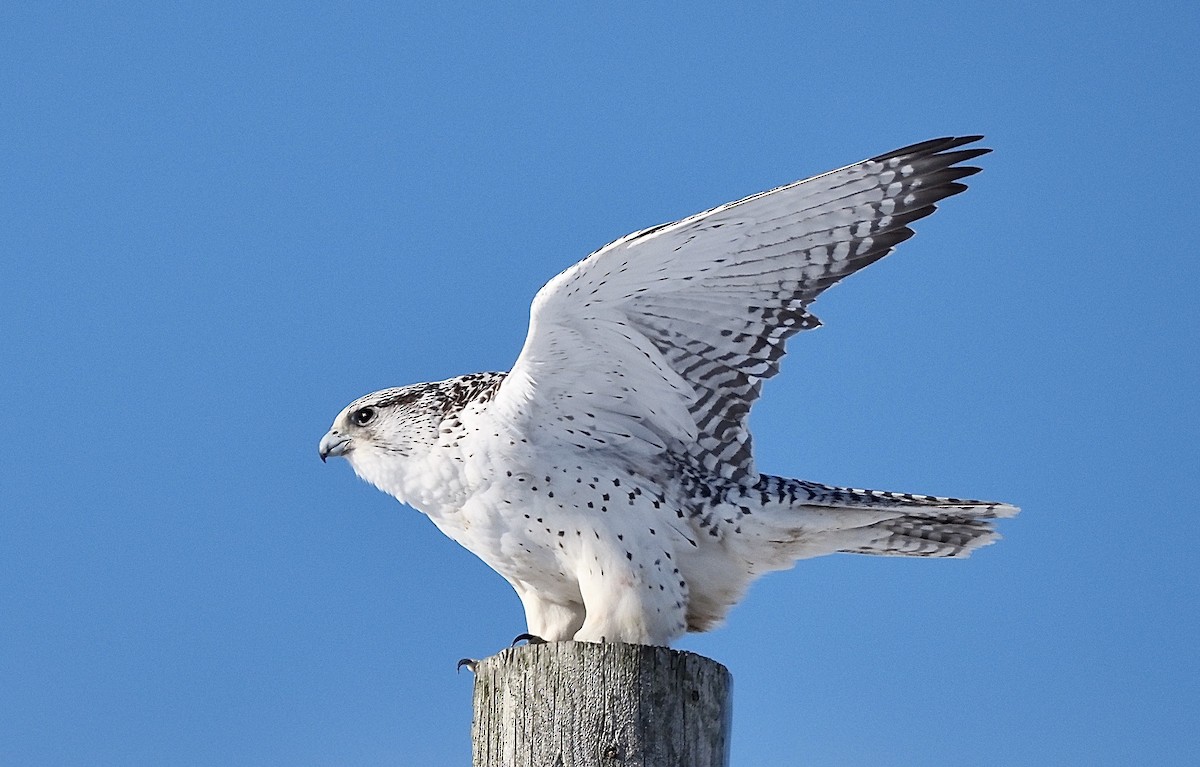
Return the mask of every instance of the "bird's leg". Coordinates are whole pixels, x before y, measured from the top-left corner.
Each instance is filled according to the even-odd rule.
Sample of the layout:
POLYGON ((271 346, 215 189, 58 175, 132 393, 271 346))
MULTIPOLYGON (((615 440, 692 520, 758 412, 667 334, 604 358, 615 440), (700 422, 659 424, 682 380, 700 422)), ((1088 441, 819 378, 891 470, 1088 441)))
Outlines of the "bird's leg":
POLYGON ((522 584, 516 589, 526 613, 527 634, 523 634, 514 640, 513 645, 524 639, 531 644, 537 644, 546 641, 561 641, 570 639, 583 623, 585 617, 582 601, 563 603, 546 600, 529 587, 522 584))
POLYGON ((601 549, 600 558, 603 569, 579 581, 587 618, 572 638, 576 641, 601 643, 615 641, 650 645, 665 646, 686 632, 687 584, 668 551, 651 549, 621 550, 619 554, 601 549))

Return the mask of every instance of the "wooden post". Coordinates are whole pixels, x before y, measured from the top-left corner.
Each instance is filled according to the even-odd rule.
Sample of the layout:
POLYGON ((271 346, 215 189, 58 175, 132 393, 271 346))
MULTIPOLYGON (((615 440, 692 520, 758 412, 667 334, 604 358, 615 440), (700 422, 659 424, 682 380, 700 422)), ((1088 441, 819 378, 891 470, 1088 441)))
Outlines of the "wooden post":
POLYGON ((729 756, 732 678, 725 666, 702 656, 661 647, 608 643, 561 642, 510 648, 477 663, 475 669, 473 739, 473 767, 727 767, 729 756))

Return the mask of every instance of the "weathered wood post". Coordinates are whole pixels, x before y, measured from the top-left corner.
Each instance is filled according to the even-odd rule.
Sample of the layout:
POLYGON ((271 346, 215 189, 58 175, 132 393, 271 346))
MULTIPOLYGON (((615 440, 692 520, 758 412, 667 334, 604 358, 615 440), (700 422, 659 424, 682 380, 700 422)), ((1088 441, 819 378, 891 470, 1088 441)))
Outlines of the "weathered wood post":
POLYGON ((475 668, 473 738, 473 767, 728 767, 732 677, 723 665, 696 654, 661 647, 608 643, 559 642, 510 648, 477 663, 475 668))

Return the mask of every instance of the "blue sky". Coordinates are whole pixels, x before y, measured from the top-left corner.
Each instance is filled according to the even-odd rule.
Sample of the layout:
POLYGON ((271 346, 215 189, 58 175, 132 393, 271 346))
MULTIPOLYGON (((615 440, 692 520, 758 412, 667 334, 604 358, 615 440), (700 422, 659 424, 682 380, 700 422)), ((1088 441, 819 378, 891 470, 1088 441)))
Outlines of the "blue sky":
POLYGON ((1198 13, 1189 3, 1006 3, 952 9, 940 3, 699 4, 686 8, 357 4, 8 4, 0 12, 0 412, 7 431, 0 486, 0 765, 356 765, 469 763, 470 680, 453 662, 494 652, 525 627, 509 586, 416 513, 317 458, 316 442, 345 403, 374 388, 510 366, 524 337, 529 299, 556 272, 618 235, 929 137, 980 131, 994 149, 968 193, 949 201, 894 255, 825 294, 814 308, 827 327, 799 337, 753 417, 762 469, 829 483, 994 498, 1023 506, 1001 543, 962 563, 827 557, 760 580, 724 628, 681 644, 727 664, 735 676, 734 764, 909 765, 1190 764, 1200 748, 1200 617, 1194 525, 1200 415, 1194 166, 1198 13))

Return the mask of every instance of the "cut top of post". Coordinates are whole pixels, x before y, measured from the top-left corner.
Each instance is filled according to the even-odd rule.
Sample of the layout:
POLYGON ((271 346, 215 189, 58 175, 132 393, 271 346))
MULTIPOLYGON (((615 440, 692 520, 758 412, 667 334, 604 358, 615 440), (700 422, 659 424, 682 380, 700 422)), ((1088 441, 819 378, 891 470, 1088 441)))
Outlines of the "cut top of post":
POLYGON ((732 677, 723 665, 702 656, 669 648, 610 643, 559 642, 510 648, 480 662, 475 667, 473 759, 474 767, 529 767, 615 765, 633 767, 728 767, 732 677))

